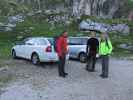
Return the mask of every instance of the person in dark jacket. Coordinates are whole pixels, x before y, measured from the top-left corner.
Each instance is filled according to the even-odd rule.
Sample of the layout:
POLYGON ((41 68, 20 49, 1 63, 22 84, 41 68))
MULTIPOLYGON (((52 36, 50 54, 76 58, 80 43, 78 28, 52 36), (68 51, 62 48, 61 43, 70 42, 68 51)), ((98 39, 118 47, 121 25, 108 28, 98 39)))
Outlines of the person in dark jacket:
POLYGON ((59 76, 64 77, 69 74, 65 72, 65 66, 66 54, 68 53, 68 49, 67 38, 68 33, 65 31, 58 37, 56 44, 57 43, 56 47, 57 49, 57 53, 59 58, 59 62, 58 66, 59 76))
POLYGON ((96 71, 95 70, 96 56, 96 55, 98 51, 99 46, 99 42, 97 38, 96 37, 96 33, 94 32, 91 33, 91 38, 88 39, 87 44, 86 51, 87 57, 87 61, 86 70, 92 72, 96 71))

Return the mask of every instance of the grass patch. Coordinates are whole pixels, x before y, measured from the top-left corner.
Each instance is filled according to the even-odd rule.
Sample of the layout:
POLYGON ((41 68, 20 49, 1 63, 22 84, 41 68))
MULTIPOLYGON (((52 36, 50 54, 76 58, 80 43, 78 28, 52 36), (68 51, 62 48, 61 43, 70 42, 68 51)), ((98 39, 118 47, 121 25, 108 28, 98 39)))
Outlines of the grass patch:
POLYGON ((133 34, 131 33, 128 35, 123 35, 114 33, 110 33, 110 38, 111 38, 114 49, 113 54, 114 57, 128 57, 126 58, 131 57, 133 57, 133 52, 132 54, 133 51, 128 50, 120 48, 120 46, 119 48, 120 44, 128 44, 133 45, 133 34))
POLYGON ((1 77, 0 78, 0 83, 5 83, 9 82, 12 78, 12 77, 8 75, 9 76, 1 77))
POLYGON ((118 48, 116 48, 113 52, 113 54, 111 54, 115 57, 122 58, 128 58, 133 57, 133 55, 132 51, 127 50, 118 48))
MULTIPOLYGON (((28 37, 39 36, 54 37, 55 35, 59 35, 63 30, 65 30, 66 26, 65 28, 64 26, 60 24, 56 24, 52 25, 45 21, 46 20, 41 17, 35 16, 31 17, 27 17, 24 22, 20 23, 18 23, 16 28, 11 32, 0 32, 0 58, 5 59, 9 58, 11 55, 11 49, 14 44, 18 41, 22 41, 21 40, 28 37)), ((73 33, 73 28, 71 28, 70 30, 71 32, 71 36, 73 33)), ((76 35, 76 32, 75 33, 76 35)))
POLYGON ((113 24, 127 24, 131 29, 132 31, 133 27, 133 22, 128 20, 129 19, 123 18, 118 18, 112 19, 108 18, 104 19, 106 18, 98 18, 94 16, 90 16, 84 15, 80 18, 83 20, 89 19, 95 22, 103 23, 112 25, 113 24))
POLYGON ((1 23, 6 22, 7 18, 6 16, 0 16, 0 22, 3 22, 1 23))
POLYGON ((11 55, 11 49, 13 45, 12 41, 11 40, 9 41, 0 41, 0 47, 1 45, 0 50, 0 58, 4 59, 8 59, 11 55))
MULTIPOLYGON (((43 16, 37 15, 38 16, 27 17, 24 22, 20 23, 18 23, 16 28, 11 32, 0 33, 0 58, 5 59, 10 58, 11 54, 11 49, 15 42, 20 41, 25 38, 27 37, 38 36, 54 37, 55 35, 59 35, 63 30, 67 30, 69 34, 69 36, 77 36, 84 35, 88 36, 89 33, 84 33, 79 31, 78 28, 78 24, 77 22, 73 20, 73 21, 70 25, 66 26, 65 26, 61 24, 53 24, 53 25, 48 23, 43 16)), ((129 42, 133 44, 133 34, 125 35, 123 35, 119 33, 110 33, 110 35, 114 48, 114 55, 118 56, 120 55, 125 56, 125 54, 128 55, 133 54, 129 51, 123 50, 117 47, 121 44, 124 43, 129 43, 129 42)), ((128 21, 126 20, 127 21, 120 19, 101 19, 103 20, 93 17, 90 16, 89 18, 96 21, 102 21, 106 23, 124 23, 128 21)), ((82 19, 88 18, 88 16, 82 16, 82 19)), ((132 26, 133 23, 129 22, 132 26)))
POLYGON ((10 75, 4 75, 0 76, 0 87, 3 87, 4 86, 12 80, 14 78, 10 75))

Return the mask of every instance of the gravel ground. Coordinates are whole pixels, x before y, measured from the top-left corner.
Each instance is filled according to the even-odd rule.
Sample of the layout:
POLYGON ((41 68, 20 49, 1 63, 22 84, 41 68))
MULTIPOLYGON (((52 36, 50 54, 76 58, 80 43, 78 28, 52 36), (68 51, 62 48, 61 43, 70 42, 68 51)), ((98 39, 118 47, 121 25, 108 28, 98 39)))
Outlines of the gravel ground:
POLYGON ((85 69, 85 64, 81 63, 77 61, 71 61, 67 62, 66 66, 66 70, 69 74, 67 78, 62 78, 58 77, 58 73, 57 66, 56 64, 45 64, 47 65, 42 64, 41 66, 35 66, 26 61, 20 60, 9 60, 7 64, 9 66, 10 62, 12 66, 13 67, 9 67, 7 71, 10 71, 15 78, 16 79, 11 82, 5 87, 0 88, 0 100, 133 100, 133 61, 127 60, 123 60, 112 58, 111 57, 110 64, 110 71, 109 78, 107 79, 103 79, 99 77, 99 74, 101 74, 101 65, 97 62, 96 68, 96 72, 87 72, 85 69))

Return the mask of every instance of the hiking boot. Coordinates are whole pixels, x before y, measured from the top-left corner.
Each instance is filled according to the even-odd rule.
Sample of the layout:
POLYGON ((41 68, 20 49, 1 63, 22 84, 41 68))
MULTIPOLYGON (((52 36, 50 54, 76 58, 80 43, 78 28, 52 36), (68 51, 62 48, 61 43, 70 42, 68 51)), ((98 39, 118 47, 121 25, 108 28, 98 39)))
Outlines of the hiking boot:
POLYGON ((99 76, 102 78, 107 78, 109 77, 102 74, 99 76))

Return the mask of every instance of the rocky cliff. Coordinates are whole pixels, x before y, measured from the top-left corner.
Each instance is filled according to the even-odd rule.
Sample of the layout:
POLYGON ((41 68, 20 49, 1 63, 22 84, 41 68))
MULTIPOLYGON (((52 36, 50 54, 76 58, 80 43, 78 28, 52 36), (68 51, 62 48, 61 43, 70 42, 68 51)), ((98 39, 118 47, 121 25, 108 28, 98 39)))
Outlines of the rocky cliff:
POLYGON ((20 8, 18 9, 22 10, 21 4, 23 7, 27 7, 26 9, 27 11, 27 8, 31 10, 55 10, 62 11, 62 10, 69 13, 70 14, 75 16, 78 17, 82 15, 87 15, 101 17, 107 18, 111 18, 115 16, 116 16, 120 17, 125 15, 123 14, 129 12, 129 8, 131 8, 130 11, 132 11, 133 9, 132 4, 133 6, 133 1, 129 0, 0 0, 0 14, 2 11, 2 9, 4 9, 3 13, 8 12, 9 9, 9 15, 13 10, 17 10, 17 5, 18 4, 20 8), (6 7, 6 6, 10 6, 11 7, 6 7), (10 9, 9 8, 13 7, 10 9), (120 14, 121 12, 122 14, 120 14))
POLYGON ((74 1, 73 4, 73 14, 76 15, 84 15, 82 14, 87 15, 97 16, 104 17, 112 18, 117 10, 119 9, 120 5, 120 0, 72 0, 74 1))
POLYGON ((45 9, 49 8, 56 9, 61 6, 63 8, 61 9, 66 9, 73 14, 73 15, 78 17, 82 15, 87 15, 96 16, 108 18, 112 18, 116 12, 120 9, 121 6, 124 2, 124 0, 17 0, 17 2, 21 3, 25 3, 30 4, 34 7, 32 8, 41 9, 45 9))

